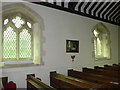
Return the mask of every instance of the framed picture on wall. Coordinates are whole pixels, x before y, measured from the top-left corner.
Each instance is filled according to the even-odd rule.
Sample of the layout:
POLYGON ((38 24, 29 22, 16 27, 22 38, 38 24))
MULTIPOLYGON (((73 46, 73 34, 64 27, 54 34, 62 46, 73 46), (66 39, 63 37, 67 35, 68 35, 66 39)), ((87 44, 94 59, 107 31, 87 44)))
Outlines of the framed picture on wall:
POLYGON ((79 53, 79 41, 77 40, 66 40, 66 52, 69 53, 79 53))

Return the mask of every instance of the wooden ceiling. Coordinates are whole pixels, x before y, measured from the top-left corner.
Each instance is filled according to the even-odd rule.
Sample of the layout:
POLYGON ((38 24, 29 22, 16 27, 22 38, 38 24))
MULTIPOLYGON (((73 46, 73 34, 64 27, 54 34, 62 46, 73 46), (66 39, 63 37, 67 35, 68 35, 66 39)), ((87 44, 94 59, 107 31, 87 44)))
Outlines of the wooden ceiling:
POLYGON ((99 20, 111 23, 116 25, 120 25, 120 0, 35 0, 35 2, 31 2, 37 4, 42 5, 53 8, 66 11, 72 13, 88 17, 99 20))

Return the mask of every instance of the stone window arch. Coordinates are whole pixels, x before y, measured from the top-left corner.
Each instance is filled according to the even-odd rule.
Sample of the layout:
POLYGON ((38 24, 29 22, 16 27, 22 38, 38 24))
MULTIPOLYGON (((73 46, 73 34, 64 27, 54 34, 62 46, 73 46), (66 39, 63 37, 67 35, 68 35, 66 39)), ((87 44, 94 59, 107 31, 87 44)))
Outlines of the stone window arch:
POLYGON ((103 59, 110 59, 111 57, 111 47, 110 42, 111 44, 110 39, 110 33, 106 26, 102 23, 100 23, 96 25, 93 30, 94 40, 93 38, 94 42, 94 56, 96 60, 103 59))
POLYGON ((4 66, 5 64, 5 62, 18 62, 18 65, 20 61, 30 61, 35 64, 40 64, 41 62, 41 35, 42 37, 41 32, 43 29, 43 21, 41 17, 34 11, 32 9, 21 3, 14 3, 12 4, 3 6, 2 19, 2 30, 1 28, 0 33, 2 37, 0 37, 1 40, 0 41, 1 42, 0 49, 1 49, 0 54, 2 55, 2 59, 0 56, 0 66, 4 66))

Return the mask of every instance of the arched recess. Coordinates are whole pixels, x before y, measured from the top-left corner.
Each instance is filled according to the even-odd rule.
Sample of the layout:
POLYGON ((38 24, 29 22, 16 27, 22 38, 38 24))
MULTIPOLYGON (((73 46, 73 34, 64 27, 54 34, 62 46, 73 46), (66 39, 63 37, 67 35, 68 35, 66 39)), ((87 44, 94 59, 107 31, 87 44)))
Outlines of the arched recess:
POLYGON ((93 37, 94 42, 93 40, 94 44, 93 47, 94 45, 94 56, 95 60, 99 60, 103 59, 103 60, 107 59, 111 59, 111 46, 110 42, 111 44, 110 37, 110 33, 106 26, 102 23, 97 24, 94 28, 93 31, 94 39, 93 37))
MULTIPOLYGON (((22 3, 12 3, 14 4, 9 4, 2 7, 2 17, 3 21, 2 19, 3 23, 2 26, 3 26, 1 30, 0 29, 0 34, 2 34, 2 32, 4 28, 4 20, 7 18, 11 19, 12 17, 16 15, 21 16, 21 18, 23 17, 24 19, 28 21, 32 24, 33 40, 33 47, 32 51, 33 55, 32 60, 34 64, 40 64, 41 62, 41 41, 42 37, 41 32, 44 28, 43 20, 38 13, 37 13, 30 8, 25 5, 22 3)), ((3 66, 5 62, 4 60, 3 62, 3 57, 4 56, 0 57, 0 61, 1 63, 0 65, 3 66)), ((2 49, 4 47, 2 47, 3 45, 0 45, 0 50, 1 48, 0 54, 4 55, 3 54, 2 49)), ((2 35, 0 35, 1 37, 0 39, 2 39, 3 38, 2 35)), ((3 44, 2 41, 3 40, 0 40, 1 43, 2 44, 3 44)))

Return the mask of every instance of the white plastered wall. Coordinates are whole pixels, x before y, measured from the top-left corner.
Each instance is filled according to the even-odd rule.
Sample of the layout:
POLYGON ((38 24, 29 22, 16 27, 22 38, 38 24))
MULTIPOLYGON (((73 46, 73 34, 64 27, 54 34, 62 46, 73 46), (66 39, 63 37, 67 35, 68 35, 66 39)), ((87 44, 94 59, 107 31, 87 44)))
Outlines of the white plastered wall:
MULTIPOLYGON (((93 47, 92 38, 93 36, 92 31, 93 27, 101 21, 92 19, 86 17, 80 16, 66 12, 50 8, 43 6, 37 5, 30 3, 22 3, 24 4, 28 7, 32 9, 36 12, 42 17, 44 24, 44 29, 42 32, 42 62, 43 62, 40 66, 20 67, 3 68, 3 76, 8 76, 9 80, 11 80, 17 83, 17 87, 20 88, 25 88, 26 86, 26 75, 28 74, 35 73, 36 75, 42 79, 42 81, 49 85, 49 72, 52 71, 56 70, 57 72, 62 74, 67 75, 67 72, 68 68, 72 68, 78 70, 82 70, 82 67, 93 67, 94 65, 98 65, 103 66, 101 65, 109 64, 118 63, 118 26, 111 24, 103 22, 102 23, 106 25, 110 32, 112 55, 112 59, 110 60, 103 60, 95 61, 93 57, 92 58, 93 47), (80 49, 78 54, 75 54, 75 60, 73 63, 70 57, 74 54, 67 54, 66 51, 66 39, 79 40, 80 45, 80 49)), ((7 3, 2 4, 5 5, 7 5, 7 3)))

